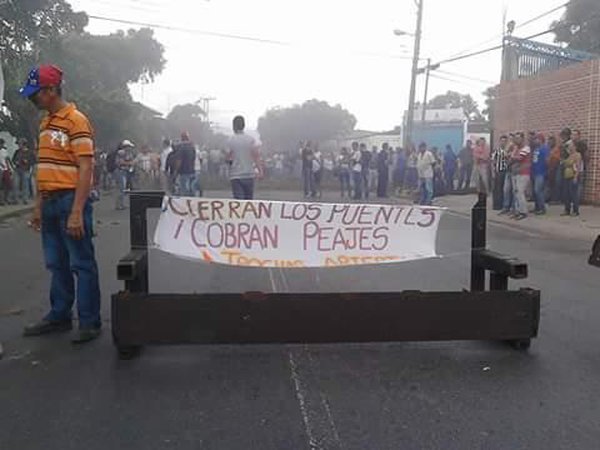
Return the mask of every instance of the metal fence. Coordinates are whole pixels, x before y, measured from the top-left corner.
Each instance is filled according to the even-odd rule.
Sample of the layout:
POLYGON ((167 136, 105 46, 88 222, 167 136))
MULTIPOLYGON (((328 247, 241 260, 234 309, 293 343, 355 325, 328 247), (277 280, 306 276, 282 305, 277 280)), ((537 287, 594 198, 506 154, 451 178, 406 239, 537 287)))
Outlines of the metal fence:
POLYGON ((548 44, 507 36, 504 40, 502 81, 507 81, 534 77, 546 72, 550 72, 571 64, 593 59, 597 59, 599 55, 548 44))

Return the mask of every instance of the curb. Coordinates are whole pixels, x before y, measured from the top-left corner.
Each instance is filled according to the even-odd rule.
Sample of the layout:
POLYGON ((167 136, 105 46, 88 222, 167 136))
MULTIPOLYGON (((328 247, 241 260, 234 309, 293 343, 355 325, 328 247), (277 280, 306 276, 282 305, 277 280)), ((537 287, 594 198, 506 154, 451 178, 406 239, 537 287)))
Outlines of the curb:
MULTIPOLYGON (((547 237, 564 238, 564 234, 560 232, 550 230, 534 229, 531 227, 525 226, 516 221, 507 222, 491 217, 488 210, 487 219, 488 223, 521 231, 532 236, 537 235, 542 235, 547 237)), ((447 207, 449 212, 455 215, 467 218, 471 218, 471 213, 469 212, 460 211, 447 207)), ((579 240, 583 242, 587 242, 588 237, 578 236, 571 239, 579 240)), ((593 230, 591 234, 594 234, 593 230)))
POLYGON ((4 212, 0 209, 0 222, 1 222, 7 219, 21 216, 31 212, 33 210, 34 206, 27 206, 22 208, 4 212))

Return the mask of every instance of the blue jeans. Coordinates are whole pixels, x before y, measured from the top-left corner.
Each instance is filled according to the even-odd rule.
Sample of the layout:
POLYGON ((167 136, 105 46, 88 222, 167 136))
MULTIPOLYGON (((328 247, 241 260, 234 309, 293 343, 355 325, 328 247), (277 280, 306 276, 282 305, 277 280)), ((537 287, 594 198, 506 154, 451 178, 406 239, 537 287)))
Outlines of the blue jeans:
POLYGON ((309 195, 314 196, 316 195, 315 181, 314 174, 312 170, 312 167, 308 167, 303 169, 303 173, 304 193, 305 197, 308 197, 309 195))
POLYGON ((243 179, 232 179, 231 181, 232 191, 234 199, 245 200, 252 200, 254 196, 254 178, 245 178, 243 179))
POLYGON ((180 190, 179 195, 183 196, 192 197, 194 196, 195 184, 195 174, 180 174, 179 176, 180 190))
POLYGON ((350 174, 349 169, 345 168, 340 170, 339 175, 341 191, 341 195, 343 198, 346 192, 350 197, 350 174))
POLYGON ((454 183, 455 171, 455 167, 445 167, 444 169, 444 173, 446 184, 446 188, 448 192, 450 192, 454 191, 454 183))
POLYGON ((458 189, 463 191, 463 184, 465 189, 470 189, 473 168, 473 164, 464 164, 466 165, 461 165, 460 169, 459 178, 459 184, 458 189))
POLYGON ((515 209, 514 197, 513 188, 513 176, 509 170, 507 170, 504 176, 505 177, 504 181, 503 192, 503 211, 514 211, 515 209))
POLYGON ((201 181, 201 175, 202 175, 201 171, 196 171, 195 175, 194 184, 194 195, 197 196, 202 197, 203 195, 203 191, 201 181))
POLYGON ((572 179, 563 179, 563 187, 565 194, 565 212, 579 214, 580 196, 580 182, 576 180, 572 179))
POLYGON ((373 186, 370 186, 369 179, 369 170, 367 169, 363 169, 361 176, 362 176, 362 190, 364 194, 364 196, 367 200, 369 197, 369 189, 373 186))
POLYGON ((353 186, 354 192, 354 196, 352 197, 356 200, 358 200, 362 199, 362 182, 363 180, 362 173, 358 171, 354 171, 352 172, 352 176, 354 187, 353 186))
POLYGON ((419 180, 420 198, 419 205, 429 206, 432 204, 433 192, 433 178, 420 178, 419 180))
POLYGON ((114 172, 117 178, 116 180, 118 185, 119 192, 117 196, 116 209, 123 209, 125 206, 125 194, 127 190, 131 187, 131 182, 132 174, 129 170, 125 169, 118 169, 114 172))
POLYGON ((16 172, 16 179, 14 185, 15 193, 16 191, 15 199, 19 198, 25 204, 27 203, 30 197, 30 184, 31 170, 26 170, 18 169, 16 172))
POLYGON ((533 180, 534 184, 534 192, 535 210, 537 211, 546 212, 545 201, 545 175, 535 175, 533 180))
POLYGON ((44 319, 52 321, 71 321, 71 310, 76 296, 80 328, 95 328, 101 326, 100 313, 100 292, 97 266, 92 239, 93 227, 92 207, 90 201, 86 202, 83 213, 83 218, 85 234, 81 240, 76 240, 67 235, 67 221, 70 214, 74 198, 74 191, 64 194, 60 194, 42 201, 42 242, 46 266, 51 273, 50 301, 51 305, 51 310, 44 319), (74 275, 77 279, 77 288, 75 289, 74 275))

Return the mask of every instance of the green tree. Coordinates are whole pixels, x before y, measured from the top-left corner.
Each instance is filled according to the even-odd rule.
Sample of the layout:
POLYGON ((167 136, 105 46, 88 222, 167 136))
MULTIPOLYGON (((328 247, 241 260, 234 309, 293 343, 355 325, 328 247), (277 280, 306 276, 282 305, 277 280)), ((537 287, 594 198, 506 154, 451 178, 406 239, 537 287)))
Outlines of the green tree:
POLYGON ((356 118, 350 113, 339 105, 331 106, 327 102, 316 100, 309 100, 302 104, 286 108, 276 108, 270 109, 259 119, 258 128, 263 144, 268 148, 280 151, 289 151, 295 149, 299 141, 308 140, 319 142, 341 136, 353 130, 356 125, 356 118))
POLYGON ((154 39, 152 30, 148 29, 139 30, 119 31, 109 35, 98 36, 87 33, 64 35, 44 47, 41 53, 41 60, 55 62, 65 71, 65 95, 90 116, 95 127, 98 145, 111 147, 123 139, 130 139, 140 142, 148 142, 149 138, 144 134, 149 130, 145 122, 153 120, 158 114, 134 102, 130 94, 128 83, 148 82, 161 72, 165 64, 162 45, 154 39))
POLYGON ((149 128, 147 122, 153 122, 156 116, 148 112, 147 108, 133 102, 128 87, 129 83, 152 81, 162 70, 165 64, 163 46, 154 39, 152 29, 121 31, 108 35, 96 36, 83 31, 88 19, 85 13, 75 13, 64 0, 18 0, 0 6, 0 51, 2 59, 5 63, 4 70, 6 84, 4 108, 0 110, 0 128, 5 129, 15 136, 23 136, 33 140, 37 134, 38 115, 32 105, 20 98, 18 91, 31 67, 45 61, 59 65, 65 72, 65 93, 67 98, 76 102, 79 107, 89 115, 96 130, 98 143, 102 146, 112 146, 122 139, 145 140, 144 132, 149 128))
POLYGON ((555 38, 556 42, 560 42, 567 43, 569 47, 574 49, 598 53, 600 52, 600 2, 597 0, 576 0, 568 3, 566 11, 562 18, 553 24, 553 28, 555 28, 555 38))
POLYGON ((183 131, 187 132, 194 143, 203 145, 207 144, 211 136, 210 126, 205 119, 206 115, 202 108, 196 103, 189 103, 175 106, 169 113, 166 118, 168 126, 169 135, 173 137, 178 137, 183 131))
POLYGON ((428 103, 428 108, 436 109, 451 108, 463 108, 465 115, 472 120, 482 120, 483 118, 476 101, 468 94, 464 94, 454 91, 447 91, 446 93, 437 96, 431 99, 428 103))
POLYGON ((493 104, 495 100, 497 95, 497 91, 496 87, 488 87, 483 93, 485 100, 485 108, 481 112, 484 119, 489 123, 493 123, 493 104))
POLYGON ((50 42, 62 34, 74 32, 82 32, 88 21, 87 16, 83 13, 76 13, 65 0, 19 0, 0 3, 0 58, 3 62, 3 69, 5 80, 5 97, 4 108, 0 108, 0 128, 9 132, 14 135, 32 137, 36 134, 37 125, 35 108, 19 98, 17 90, 22 83, 30 69, 39 58, 41 47, 44 42, 50 42))

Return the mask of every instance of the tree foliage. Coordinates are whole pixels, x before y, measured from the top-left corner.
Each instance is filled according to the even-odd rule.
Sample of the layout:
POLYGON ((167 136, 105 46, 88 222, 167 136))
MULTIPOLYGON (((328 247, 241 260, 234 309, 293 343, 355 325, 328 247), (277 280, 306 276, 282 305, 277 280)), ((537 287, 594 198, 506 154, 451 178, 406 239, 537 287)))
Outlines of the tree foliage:
POLYGON ((431 99, 428 103, 428 108, 434 109, 455 108, 463 108, 465 115, 472 120, 482 120, 483 118, 482 114, 476 101, 468 94, 464 94, 454 91, 448 91, 444 94, 441 94, 431 99))
POLYGON ((196 103, 190 103, 186 104, 176 105, 167 116, 168 130, 170 136, 178 136, 184 131, 188 133, 194 143, 207 143, 210 133, 210 127, 207 121, 204 120, 206 115, 202 108, 196 103))
POLYGON ((0 128, 5 129, 15 136, 23 136, 33 140, 36 136, 38 116, 32 106, 18 95, 18 91, 31 67, 44 63, 56 64, 63 69, 65 76, 64 89, 67 99, 75 102, 79 108, 89 115, 96 130, 99 146, 111 146, 124 138, 142 140, 149 127, 147 122, 153 122, 157 116, 131 99, 128 83, 152 81, 164 68, 163 46, 155 40, 151 29, 121 31, 108 35, 92 35, 83 31, 88 19, 85 13, 75 13, 64 0, 19 0, 1 6, 0 50, 3 61, 6 81, 4 109, 0 110, 0 128))
POLYGON ((286 108, 276 108, 270 109, 258 120, 258 129, 263 143, 267 148, 280 151, 287 151, 295 149, 299 141, 308 140, 319 142, 341 136, 353 130, 356 125, 356 119, 351 113, 344 109, 340 105, 332 106, 326 102, 317 100, 310 100, 300 105, 296 105, 286 108))
POLYGON ((560 42, 567 43, 570 48, 597 53, 600 53, 600 2, 597 0, 576 0, 568 3, 566 11, 562 18, 553 24, 553 28, 555 28, 555 38, 556 42, 560 42))
POLYGON ((497 94, 497 87, 488 87, 483 93, 485 100, 485 108, 481 112, 484 119, 489 123, 493 123, 493 104, 496 98, 497 94))

